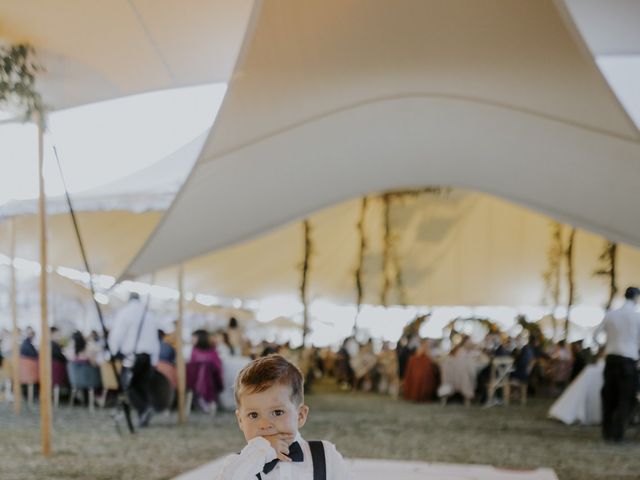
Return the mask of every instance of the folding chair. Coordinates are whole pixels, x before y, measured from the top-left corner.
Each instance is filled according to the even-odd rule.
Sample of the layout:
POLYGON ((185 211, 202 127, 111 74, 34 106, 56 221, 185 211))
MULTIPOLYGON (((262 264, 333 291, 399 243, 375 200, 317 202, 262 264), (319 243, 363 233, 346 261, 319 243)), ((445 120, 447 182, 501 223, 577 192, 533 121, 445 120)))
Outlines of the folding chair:
POLYGON ((494 405, 494 398, 498 389, 502 389, 503 395, 503 400, 505 405, 509 405, 510 401, 510 374, 513 370, 513 358, 504 356, 502 357, 496 357, 491 361, 490 378, 488 386, 487 406, 491 406, 494 405))

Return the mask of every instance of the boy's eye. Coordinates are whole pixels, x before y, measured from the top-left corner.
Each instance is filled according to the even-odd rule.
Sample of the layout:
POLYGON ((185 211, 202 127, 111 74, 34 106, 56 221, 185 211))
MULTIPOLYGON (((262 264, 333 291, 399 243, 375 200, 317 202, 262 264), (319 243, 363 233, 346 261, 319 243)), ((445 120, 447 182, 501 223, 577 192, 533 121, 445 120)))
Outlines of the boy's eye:
POLYGON ((284 410, 276 410, 273 412, 275 416, 281 416, 285 414, 284 410))
POLYGON ((248 415, 248 417, 252 419, 256 419, 258 416, 257 412, 250 412, 248 415))

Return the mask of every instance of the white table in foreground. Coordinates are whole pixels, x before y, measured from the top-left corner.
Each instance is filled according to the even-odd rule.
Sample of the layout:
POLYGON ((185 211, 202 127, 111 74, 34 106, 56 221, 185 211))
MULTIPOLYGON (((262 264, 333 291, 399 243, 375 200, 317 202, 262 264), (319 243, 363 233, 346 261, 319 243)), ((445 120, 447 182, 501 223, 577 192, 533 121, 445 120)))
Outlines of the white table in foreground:
MULTIPOLYGON (((516 470, 502 469, 490 466, 480 465, 445 464, 390 460, 365 459, 348 459, 357 480, 387 480, 391 477, 395 480, 558 480, 553 470, 545 468, 530 470, 516 470)), ((178 476, 173 480, 214 480, 222 464, 222 459, 206 464, 199 468, 178 476)))

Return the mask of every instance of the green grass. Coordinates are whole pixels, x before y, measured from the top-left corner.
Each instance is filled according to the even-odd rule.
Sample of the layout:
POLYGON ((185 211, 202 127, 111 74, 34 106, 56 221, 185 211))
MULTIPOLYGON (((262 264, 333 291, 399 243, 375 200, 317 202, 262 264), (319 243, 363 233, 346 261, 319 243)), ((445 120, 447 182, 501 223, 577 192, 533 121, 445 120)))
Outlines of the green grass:
MULTIPOLYGON (((637 441, 637 445, 621 447, 606 445, 601 441, 598 427, 566 426, 545 418, 550 401, 532 399, 527 407, 520 406, 485 408, 474 406, 467 409, 460 405, 414 404, 373 394, 341 393, 326 388, 324 393, 307 397, 311 410, 309 420, 302 432, 306 439, 328 439, 347 457, 400 459, 436 462, 484 464, 515 468, 552 467, 562 480, 640 479, 640 439, 634 430, 629 431, 629 439, 637 441)), ((195 413, 184 427, 175 427, 175 416, 154 418, 151 427, 132 436, 117 434, 108 412, 98 411, 92 416, 85 409, 64 407, 56 411, 54 420, 53 457, 45 460, 40 454, 39 420, 35 412, 25 412, 17 419, 8 404, 0 404, 0 480, 35 479, 167 479, 227 453, 240 450, 244 443, 232 413, 220 413, 214 417, 195 413)))

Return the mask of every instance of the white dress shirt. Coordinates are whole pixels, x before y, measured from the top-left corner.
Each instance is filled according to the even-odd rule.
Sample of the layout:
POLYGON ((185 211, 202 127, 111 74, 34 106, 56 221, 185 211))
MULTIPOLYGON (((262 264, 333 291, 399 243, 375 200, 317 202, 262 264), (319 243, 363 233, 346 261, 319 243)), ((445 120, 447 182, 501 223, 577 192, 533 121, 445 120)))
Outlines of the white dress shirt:
POLYGON ((148 312, 145 316, 145 306, 140 300, 130 300, 116 315, 114 320, 112 329, 109 335, 108 343, 111 353, 114 355, 119 352, 125 355, 124 366, 128 367, 132 366, 132 361, 135 353, 145 353, 150 355, 152 365, 156 365, 159 357, 160 345, 156 323, 153 317, 148 312), (138 340, 137 347, 135 344, 141 320, 145 317, 138 340))
POLYGON ((638 360, 640 347, 640 314, 637 310, 636 304, 631 301, 626 301, 624 305, 619 309, 608 312, 605 316, 603 321, 594 333, 594 338, 603 330, 606 334, 606 353, 626 357, 634 360, 638 360))
MULTIPOLYGON (((267 474, 262 472, 264 465, 277 457, 276 452, 265 438, 257 437, 250 440, 240 453, 231 455, 226 458, 222 470, 218 475, 216 480, 257 480, 257 473, 260 473, 262 480, 313 480, 313 467, 311 453, 309 445, 298 432, 295 440, 299 443, 302 449, 304 458, 303 462, 291 462, 279 461, 274 469, 267 474)), ((353 476, 349 470, 345 461, 333 444, 327 441, 323 441, 326 463, 327 480, 353 480, 353 476)))

